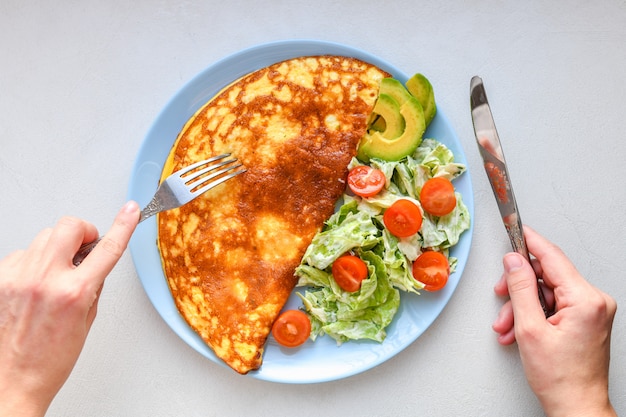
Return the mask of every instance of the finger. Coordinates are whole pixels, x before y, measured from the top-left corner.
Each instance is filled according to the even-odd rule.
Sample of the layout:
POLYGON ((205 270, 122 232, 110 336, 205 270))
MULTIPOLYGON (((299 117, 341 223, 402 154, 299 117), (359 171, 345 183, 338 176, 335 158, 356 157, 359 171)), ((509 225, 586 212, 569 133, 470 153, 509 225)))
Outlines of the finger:
POLYGON ((553 289, 549 287, 542 281, 538 284, 541 286, 544 297, 548 311, 555 311, 556 307, 555 302, 555 298, 553 289))
POLYGON ((497 317, 492 325, 492 329, 496 332, 501 334, 506 333, 512 329, 514 324, 514 319, 511 301, 507 301, 501 308, 497 317))
POLYGON ((47 245, 53 230, 52 228, 45 228, 40 231, 35 237, 27 248, 28 256, 32 258, 40 258, 43 253, 45 253, 45 249, 47 245))
POLYGON ((531 266, 523 256, 514 252, 505 255, 503 261, 506 279, 513 312, 517 325, 524 325, 539 320, 544 320, 545 316, 538 297, 538 285, 535 273, 531 266))
POLYGON ((506 279, 504 275, 501 276, 501 277, 496 283, 494 287, 494 291, 497 295, 502 296, 508 296, 508 289, 506 279))
POLYGON ((45 248, 46 252, 46 256, 54 262, 63 262, 63 264, 71 265, 71 262, 76 252, 80 246, 85 240, 87 235, 89 237, 97 233, 95 226, 78 218, 65 216, 59 220, 53 229, 45 248))
POLYGON ((81 245, 88 243, 93 242, 99 238, 99 233, 97 228, 90 223, 86 222, 87 227, 85 231, 81 245))
POLYGON ((524 225, 524 235, 526 239, 529 252, 536 257, 541 266, 541 276, 548 286, 554 288, 560 286, 575 284, 582 282, 586 282, 578 272, 576 268, 558 246, 549 241, 529 227, 524 225))
POLYGON ((89 275, 94 286, 93 290, 96 291, 102 285, 104 278, 108 275, 122 255, 127 246, 129 240, 138 223, 140 210, 136 202, 130 201, 119 211, 110 229, 94 249, 78 268, 89 275))
POLYGON ((511 327, 508 331, 499 334, 497 340, 499 344, 504 345, 509 345, 513 344, 516 340, 515 332, 515 328, 511 327))
POLYGON ((537 259, 533 258, 531 260, 531 264, 535 273, 536 277, 541 278, 543 277, 543 270, 540 263, 537 259))

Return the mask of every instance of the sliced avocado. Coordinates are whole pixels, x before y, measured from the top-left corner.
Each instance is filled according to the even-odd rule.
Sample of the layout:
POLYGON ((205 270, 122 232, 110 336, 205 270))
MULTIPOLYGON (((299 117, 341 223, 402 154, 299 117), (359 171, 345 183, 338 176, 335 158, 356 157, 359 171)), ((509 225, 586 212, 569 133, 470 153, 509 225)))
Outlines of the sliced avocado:
POLYGON ((376 120, 374 130, 380 131, 383 136, 390 139, 399 137, 405 131, 405 122, 403 116, 401 115, 399 103, 391 96, 386 94, 380 93, 372 111, 375 114, 381 116, 376 120), (384 121, 384 126, 380 120, 381 117, 384 121))
MULTIPOLYGON (((409 99, 411 95, 400 81, 393 78, 383 78, 380 83, 379 90, 379 95, 387 95, 392 97, 398 104, 400 106, 409 99)), ((384 132, 386 127, 386 121, 384 120, 376 114, 376 110, 374 109, 372 117, 368 126, 368 130, 374 130, 384 132)), ((391 136, 383 133, 383 136, 390 138, 391 136)), ((399 136, 400 132, 397 136, 399 136)))
POLYGON ((356 156, 363 161, 367 162, 371 158, 378 158, 390 161, 400 160, 406 156, 412 154, 422 141, 422 136, 426 128, 423 110, 417 99, 413 97, 409 97, 409 99, 400 106, 400 113, 404 119, 405 125, 404 130, 400 136, 396 138, 388 138, 378 131, 367 132, 362 139, 356 156))
POLYGON ((393 78, 385 78, 381 80, 379 90, 379 94, 386 94, 392 97, 401 105, 410 99, 411 95, 409 92, 401 82, 393 78))
POLYGON ((436 105, 434 95, 434 91, 430 82, 424 75, 417 73, 406 82, 406 87, 411 94, 419 101, 423 108, 426 126, 428 126, 436 114, 436 105))

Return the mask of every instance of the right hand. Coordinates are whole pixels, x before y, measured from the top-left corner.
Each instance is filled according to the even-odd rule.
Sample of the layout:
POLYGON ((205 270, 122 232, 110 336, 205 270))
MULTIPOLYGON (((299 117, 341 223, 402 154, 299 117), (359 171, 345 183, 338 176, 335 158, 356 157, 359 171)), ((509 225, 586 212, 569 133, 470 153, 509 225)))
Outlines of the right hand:
POLYGON ((506 254, 503 260, 504 274, 494 289, 498 295, 510 295, 510 300, 505 303, 493 325, 493 329, 499 334, 498 341, 505 345, 517 341, 524 370, 530 386, 538 398, 547 416, 616 416, 608 397, 608 383, 611 329, 617 306, 615 300, 586 281, 562 251, 530 228, 525 227, 524 232, 530 253, 536 257, 531 266, 524 257, 516 253, 506 254), (537 296, 537 276, 541 277, 551 291, 548 298, 555 301, 555 314, 546 319, 537 296))

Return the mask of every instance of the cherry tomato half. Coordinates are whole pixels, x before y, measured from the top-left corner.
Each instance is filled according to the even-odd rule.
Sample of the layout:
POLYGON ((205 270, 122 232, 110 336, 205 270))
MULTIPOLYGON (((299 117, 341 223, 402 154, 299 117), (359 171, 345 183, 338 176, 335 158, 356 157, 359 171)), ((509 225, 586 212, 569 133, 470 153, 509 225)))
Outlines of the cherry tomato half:
POLYGON ((277 318, 272 327, 272 334, 279 344, 286 347, 296 347, 301 345, 309 338, 311 330, 311 323, 309 317, 303 311, 297 310, 286 310, 277 318))
POLYGON ((424 210, 429 213, 435 216, 443 216, 448 214, 453 211, 456 206, 456 199, 454 187, 449 179, 440 177, 436 177, 428 180, 423 186, 420 195, 420 201, 424 210))
POLYGON ((391 205, 383 214, 383 222, 390 233, 397 237, 408 237, 418 232, 421 227, 423 219, 421 210, 416 204, 409 200, 405 199, 400 199, 391 205))
POLYGON ((333 277, 337 283, 344 291, 351 292, 355 292, 360 289, 362 281, 366 279, 369 272, 366 263, 358 257, 353 255, 344 255, 335 260, 332 266, 332 273, 333 277))
POLYGON ((413 276, 416 280, 421 282, 425 285, 424 289, 427 291, 436 291, 442 289, 447 283, 450 272, 449 264, 447 258, 442 253, 434 251, 428 251, 421 254, 413 263, 412 272, 413 276))
POLYGON ((375 195, 381 191, 386 182, 386 178, 384 174, 381 170, 364 165, 353 168, 349 173, 347 180, 349 186, 353 193, 362 197, 370 197, 375 195))

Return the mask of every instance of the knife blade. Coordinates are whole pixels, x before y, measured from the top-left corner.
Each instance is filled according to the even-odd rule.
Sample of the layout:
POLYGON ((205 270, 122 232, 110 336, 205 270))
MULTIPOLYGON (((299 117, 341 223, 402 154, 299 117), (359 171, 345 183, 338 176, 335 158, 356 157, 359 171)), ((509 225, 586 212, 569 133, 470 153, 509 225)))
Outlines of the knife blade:
MULTIPOLYGON (((486 94, 482 79, 475 75, 470 81, 470 98, 471 112, 475 135, 486 173, 490 183, 505 227, 514 251, 521 254, 530 262, 530 257, 523 233, 522 224, 500 140, 486 94)), ((541 285, 541 281, 538 277, 538 295, 541 305, 547 318, 550 314, 541 285)))

